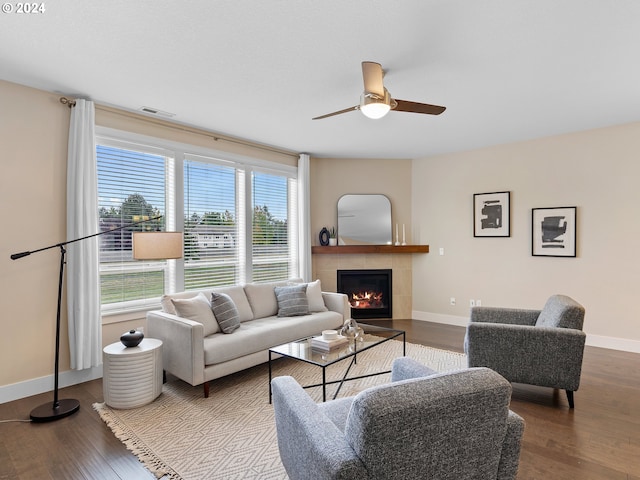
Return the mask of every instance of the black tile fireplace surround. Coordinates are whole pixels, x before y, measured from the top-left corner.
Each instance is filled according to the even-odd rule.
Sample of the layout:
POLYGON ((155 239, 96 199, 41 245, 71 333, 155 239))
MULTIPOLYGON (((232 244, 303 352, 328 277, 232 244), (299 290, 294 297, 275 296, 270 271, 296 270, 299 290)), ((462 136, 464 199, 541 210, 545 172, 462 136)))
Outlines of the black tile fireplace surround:
POLYGON ((337 270, 337 291, 348 296, 351 307, 351 314, 354 319, 392 318, 392 269, 367 269, 365 270, 337 270))

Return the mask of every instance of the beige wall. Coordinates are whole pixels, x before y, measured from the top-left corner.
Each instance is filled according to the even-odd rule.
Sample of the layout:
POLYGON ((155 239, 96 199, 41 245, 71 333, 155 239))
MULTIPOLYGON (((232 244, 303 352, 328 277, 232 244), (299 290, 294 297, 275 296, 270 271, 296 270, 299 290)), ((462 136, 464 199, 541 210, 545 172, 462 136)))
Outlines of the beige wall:
MULTIPOLYGON (((310 167, 311 187, 310 191, 311 205, 312 245, 319 245, 318 235, 323 226, 337 226, 337 201, 343 194, 384 194, 390 199, 392 210, 392 224, 399 224, 400 236, 403 223, 405 226, 407 243, 412 243, 411 226, 411 194, 410 190, 412 161, 403 159, 327 159, 312 158, 310 167)), ((368 269, 389 268, 393 269, 393 318, 410 318, 412 303, 412 266, 411 262, 412 254, 385 254, 347 255, 322 254, 313 256, 313 277, 321 280, 324 290, 336 291, 336 270, 341 269, 368 269)))
POLYGON ((221 152, 225 152, 293 166, 297 166, 298 154, 290 153, 276 147, 262 146, 264 148, 257 149, 251 144, 195 128, 185 127, 159 119, 98 105, 96 109, 96 124, 102 127, 106 127, 142 135, 154 137, 221 152))
POLYGON ((407 243, 411 243, 411 193, 410 189, 412 160, 400 159, 340 159, 312 158, 310 164, 310 173, 311 183, 310 192, 312 245, 319 245, 318 234, 323 227, 337 226, 337 201, 343 194, 385 194, 390 199, 392 211, 392 224, 406 224, 407 243))
POLYGON ((414 258, 413 272, 414 298, 413 307, 415 317, 454 323, 467 322, 470 299, 481 299, 484 306, 504 306, 540 308, 551 293, 562 293, 572 296, 586 307, 585 330, 590 344, 634 350, 640 347, 640 310, 636 301, 640 284, 640 263, 638 255, 640 189, 637 184, 640 177, 640 122, 626 125, 417 160, 413 161, 413 222, 418 242, 431 245, 431 254, 414 258), (577 258, 531 257, 531 208, 577 206, 577 258), (472 203, 473 193, 511 191, 511 238, 474 238, 472 227, 472 203), (457 306, 449 306, 449 297, 457 297, 457 306), (445 249, 444 257, 437 254, 440 247, 445 249))
MULTIPOLYGON (((60 250, 52 249, 13 261, 9 258, 12 253, 40 248, 59 242, 65 237, 66 161, 69 118, 69 109, 60 104, 56 95, 0 81, 0 99, 2 106, 0 117, 0 144, 2 152, 2 186, 0 190, 1 225, 3 230, 0 257, 0 297, 4 309, 0 320, 2 331, 0 338, 0 386, 52 374, 54 367, 55 318, 60 250)), ((60 369, 69 369, 69 353, 65 313, 62 323, 60 369)))

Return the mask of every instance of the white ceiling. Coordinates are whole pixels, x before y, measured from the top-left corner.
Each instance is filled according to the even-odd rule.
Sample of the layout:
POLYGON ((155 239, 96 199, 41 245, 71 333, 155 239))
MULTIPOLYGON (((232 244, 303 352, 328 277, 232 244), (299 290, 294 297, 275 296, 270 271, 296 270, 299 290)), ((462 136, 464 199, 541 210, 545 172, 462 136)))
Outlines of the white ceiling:
POLYGON ((415 158, 640 120, 640 0, 256 0, 44 0, 44 14, 0 13, 0 79, 70 95, 86 96, 99 103, 134 110, 146 106, 175 114, 174 121, 319 157, 415 158), (313 122, 310 118, 357 104, 362 90, 361 60, 380 62, 386 70, 385 85, 395 98, 447 106, 441 116, 391 112, 381 120, 369 120, 357 111, 313 122))

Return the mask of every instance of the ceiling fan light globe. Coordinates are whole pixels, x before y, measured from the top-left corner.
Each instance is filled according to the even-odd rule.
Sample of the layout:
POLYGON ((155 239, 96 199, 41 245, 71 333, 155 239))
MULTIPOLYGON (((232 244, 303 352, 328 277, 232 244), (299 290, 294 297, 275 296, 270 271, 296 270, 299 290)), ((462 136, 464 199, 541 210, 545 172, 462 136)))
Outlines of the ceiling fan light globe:
POLYGON ((388 93, 385 91, 385 98, 381 98, 376 95, 368 94, 364 94, 361 96, 360 111, 369 118, 374 119, 378 119, 383 117, 390 111, 390 101, 388 93))
POLYGON ((390 111, 390 106, 385 104, 377 103, 368 104, 360 107, 360 109, 365 116, 372 119, 378 119, 383 117, 390 111))

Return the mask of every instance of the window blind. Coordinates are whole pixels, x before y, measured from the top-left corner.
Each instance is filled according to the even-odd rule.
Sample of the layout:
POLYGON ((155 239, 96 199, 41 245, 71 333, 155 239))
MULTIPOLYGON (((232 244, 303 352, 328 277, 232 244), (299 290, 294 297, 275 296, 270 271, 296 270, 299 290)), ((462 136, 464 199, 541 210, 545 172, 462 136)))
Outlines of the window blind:
POLYGON ((289 247, 291 239, 289 211, 289 199, 292 186, 286 176, 254 172, 252 176, 252 278, 253 282, 263 282, 286 279, 294 275, 289 253, 289 247))
POLYGON ((239 244, 244 240, 239 238, 236 180, 236 168, 195 160, 195 157, 187 156, 184 162, 184 212, 185 264, 184 268, 185 290, 198 290, 214 286, 231 285, 239 282, 239 244))
POLYGON ((138 307, 145 304, 145 299, 156 298, 165 292, 165 273, 166 261, 139 262, 132 259, 132 232, 140 231, 164 230, 164 218, 110 232, 112 229, 165 214, 165 179, 169 157, 162 155, 105 145, 97 145, 97 164, 100 231, 105 233, 99 237, 101 288, 101 303, 111 308, 138 307))

